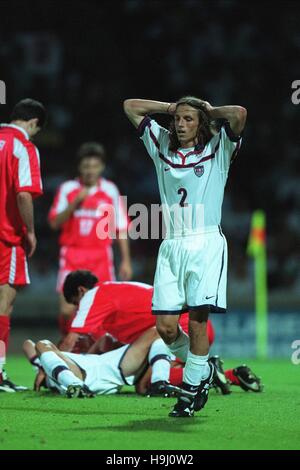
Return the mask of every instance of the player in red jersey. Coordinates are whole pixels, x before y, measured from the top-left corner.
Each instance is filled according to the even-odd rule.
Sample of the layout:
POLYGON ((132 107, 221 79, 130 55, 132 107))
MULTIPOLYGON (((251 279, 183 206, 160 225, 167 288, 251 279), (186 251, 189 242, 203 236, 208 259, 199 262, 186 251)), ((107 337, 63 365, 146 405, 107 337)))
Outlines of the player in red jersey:
MULTIPOLYGON (((66 301, 78 306, 78 310, 72 324, 70 332, 60 345, 60 349, 64 351, 87 352, 86 349, 80 349, 87 344, 83 341, 82 334, 97 342, 87 351, 91 353, 107 352, 127 344, 132 344, 150 330, 155 330, 155 319, 151 310, 152 306, 153 286, 136 282, 98 282, 98 278, 88 271, 76 271, 68 275, 64 284, 64 294, 66 301)), ((165 394, 165 383, 158 383, 152 382, 152 387, 159 390, 159 394, 165 394)), ((183 315, 181 321, 181 327, 187 332, 188 322, 187 315, 183 315)), ((156 339, 160 337, 156 331, 156 339)), ((155 376, 151 378, 155 381, 155 376)))
MULTIPOLYGON (((89 271, 79 271, 68 274, 64 284, 64 293, 66 301, 78 306, 78 310, 72 324, 70 333, 66 337, 60 348, 65 351, 88 352, 80 349, 80 344, 87 344, 81 341, 81 335, 88 335, 91 340, 89 352, 106 352, 126 344, 131 344, 139 338, 148 330, 155 326, 155 317, 152 313, 153 286, 136 282, 108 282, 102 283, 89 271), (96 344, 92 346, 93 340, 97 340, 96 344), (109 337, 105 336, 108 332, 109 337)), ((221 358, 214 356, 209 359, 215 365, 214 384, 224 394, 230 393, 229 384, 241 386, 244 390, 260 392, 263 388, 258 377, 246 366, 240 366, 234 369, 223 371, 221 358)), ((171 370, 170 381, 172 385, 178 386, 182 383, 184 362, 176 359, 171 370)), ((151 368, 137 386, 138 393, 148 393, 155 395, 157 390, 149 381, 151 374, 151 368)), ((184 313, 180 319, 180 328, 188 334, 188 314, 184 313)), ((213 325, 209 319, 208 324, 208 338, 210 346, 213 344, 215 336, 213 325)))
POLYGON ((33 199, 42 194, 42 186, 40 170, 39 152, 31 140, 42 128, 46 119, 45 107, 40 103, 31 99, 26 99, 19 102, 12 112, 10 124, 1 124, 0 129, 0 261, 0 350, 1 354, 0 363, 0 391, 11 392, 23 390, 23 387, 18 387, 8 380, 3 368, 9 341, 10 319, 18 288, 30 283, 28 271, 27 257, 32 257, 36 248, 36 239, 34 226, 33 205, 33 199))
POLYGON ((74 313, 74 308, 66 303, 62 294, 62 288, 65 278, 69 272, 79 269, 87 269, 93 271, 102 282, 115 279, 113 260, 112 245, 112 235, 107 228, 114 227, 121 256, 121 264, 119 270, 119 275, 122 280, 129 280, 132 275, 131 263, 127 236, 128 218, 116 185, 102 176, 105 166, 105 151, 102 145, 94 142, 82 144, 78 152, 78 166, 79 178, 62 183, 58 190, 49 214, 50 227, 55 230, 61 229, 60 242, 60 257, 57 290, 60 295, 60 327, 63 335, 67 333, 74 313), (110 218, 109 227, 104 225, 102 221, 107 220, 107 213, 110 218))
MULTIPOLYGON (((69 333, 61 345, 62 349, 69 351, 73 350, 80 335, 89 335, 97 339, 108 333, 120 343, 125 344, 130 344, 143 334, 147 329, 155 327, 155 319, 151 310, 152 306, 153 286, 136 282, 100 282, 92 272, 79 270, 68 275, 64 284, 64 295, 67 302, 79 306, 69 333)), ((184 331, 188 332, 188 317, 185 313, 181 318, 180 325, 184 331)), ((214 332, 210 322, 209 327, 209 339, 212 344, 214 337, 214 332)))

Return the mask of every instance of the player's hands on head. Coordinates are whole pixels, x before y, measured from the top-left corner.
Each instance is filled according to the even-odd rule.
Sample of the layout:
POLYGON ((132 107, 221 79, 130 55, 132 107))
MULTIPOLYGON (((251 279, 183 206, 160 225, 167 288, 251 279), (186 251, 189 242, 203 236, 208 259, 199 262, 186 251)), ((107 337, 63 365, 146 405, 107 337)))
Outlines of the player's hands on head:
POLYGON ((205 111, 209 116, 212 110, 213 110, 213 106, 207 101, 203 100, 201 100, 201 106, 202 106, 204 111, 205 111))
POLYGON ((27 256, 30 258, 32 257, 36 249, 37 244, 37 240, 34 232, 27 232, 25 241, 26 247, 27 256))
POLYGON ((171 116, 175 115, 177 104, 175 103, 170 103, 169 107, 168 108, 168 114, 173 115, 171 116))

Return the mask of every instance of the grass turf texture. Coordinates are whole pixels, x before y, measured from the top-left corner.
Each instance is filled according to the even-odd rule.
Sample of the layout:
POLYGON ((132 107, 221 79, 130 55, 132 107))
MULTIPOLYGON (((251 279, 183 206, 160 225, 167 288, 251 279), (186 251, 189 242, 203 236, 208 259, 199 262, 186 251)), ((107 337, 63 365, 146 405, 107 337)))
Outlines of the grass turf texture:
MULTIPOLYGON (((145 398, 134 395, 128 387, 122 395, 83 400, 70 400, 47 393, 37 394, 30 392, 14 394, 0 393, 0 449, 56 449, 157 450, 236 449, 300 449, 300 415, 299 376, 300 368, 287 361, 247 361, 257 374, 263 378, 266 391, 262 394, 246 393, 234 386, 232 394, 224 397, 211 390, 209 402, 204 410, 191 419, 169 419, 167 415, 175 399, 145 398)), ((10 376, 16 383, 32 386, 33 374, 31 368, 23 358, 10 358, 8 366, 10 376)), ((241 361, 225 361, 226 367, 237 366, 241 361)))

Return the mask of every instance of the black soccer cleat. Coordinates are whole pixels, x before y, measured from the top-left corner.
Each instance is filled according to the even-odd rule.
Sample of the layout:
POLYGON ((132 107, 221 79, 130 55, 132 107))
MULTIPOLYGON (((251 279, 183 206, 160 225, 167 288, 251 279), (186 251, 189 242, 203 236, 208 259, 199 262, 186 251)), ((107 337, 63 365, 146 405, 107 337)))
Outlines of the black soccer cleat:
POLYGON ((194 415, 194 398, 192 399, 185 397, 179 397, 177 402, 175 405, 173 410, 169 413, 169 417, 178 418, 182 418, 193 417, 194 415))
POLYGON ((227 379, 223 369, 223 360, 218 356, 213 356, 209 358, 208 362, 214 365, 215 369, 213 378, 212 387, 216 388, 216 390, 221 390, 222 395, 227 395, 231 393, 229 381, 227 379))
POLYGON ((154 397, 166 397, 164 398, 171 397, 174 393, 174 392, 172 388, 174 386, 170 385, 167 381, 156 381, 158 382, 151 383, 146 393, 147 398, 154 397))
POLYGON ((208 364, 210 369, 209 375, 206 380, 202 380, 199 386, 197 394, 195 400, 194 407, 195 411, 199 411, 204 408, 208 400, 209 393, 209 389, 211 388, 213 382, 215 370, 215 365, 211 362, 208 364))
POLYGON ((0 383, 0 392, 12 393, 16 393, 16 391, 13 384, 10 381, 6 380, 2 380, 0 383))
POLYGON ((66 394, 67 398, 71 399, 76 398, 93 398, 95 395, 87 386, 83 384, 84 385, 77 384, 79 385, 70 385, 67 389, 66 394))
POLYGON ((2 376, 2 380, 0 380, 0 392, 14 393, 18 392, 22 392, 30 390, 27 387, 19 386, 10 381, 5 371, 3 369, 2 376))
POLYGON ((198 387, 183 382, 181 388, 175 387, 178 391, 178 400, 174 407, 174 409, 169 413, 169 417, 179 418, 182 417, 194 417, 194 404, 198 389, 198 387))
POLYGON ((264 388, 264 386, 261 382, 260 378, 256 376, 250 368, 244 364, 238 367, 233 370, 233 374, 237 377, 240 383, 240 387, 246 392, 250 391, 258 393, 263 392, 264 388))

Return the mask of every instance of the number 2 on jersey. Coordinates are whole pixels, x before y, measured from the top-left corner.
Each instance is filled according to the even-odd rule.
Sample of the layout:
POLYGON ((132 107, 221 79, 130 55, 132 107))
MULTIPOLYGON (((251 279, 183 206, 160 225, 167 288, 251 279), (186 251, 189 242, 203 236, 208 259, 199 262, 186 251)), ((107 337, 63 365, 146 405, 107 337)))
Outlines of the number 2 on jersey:
POLYGON ((185 203, 185 201, 187 197, 187 190, 185 188, 181 188, 178 190, 178 194, 183 196, 181 198, 181 199, 179 203, 180 206, 183 207, 187 207, 187 205, 189 204, 185 203))

